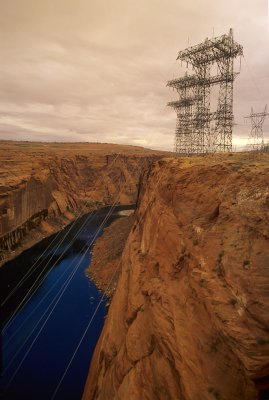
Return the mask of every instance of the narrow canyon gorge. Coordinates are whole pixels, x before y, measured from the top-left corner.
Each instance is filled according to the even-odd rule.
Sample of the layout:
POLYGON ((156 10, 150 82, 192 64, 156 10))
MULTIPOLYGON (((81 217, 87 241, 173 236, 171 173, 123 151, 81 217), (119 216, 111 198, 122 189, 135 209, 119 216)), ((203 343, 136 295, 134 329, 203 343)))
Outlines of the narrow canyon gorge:
POLYGON ((0 265, 43 238, 61 229, 80 214, 91 211, 101 206, 110 205, 115 202, 119 204, 128 204, 136 202, 139 181, 142 170, 147 168, 151 162, 163 156, 164 152, 153 151, 139 147, 109 144, 71 143, 42 143, 1 141, 0 150, 0 171, 1 175, 0 190, 0 265))
MULTIPOLYGON (((115 290, 104 327, 93 357, 83 396, 84 400, 126 399, 131 400, 176 400, 244 400, 265 399, 269 389, 269 180, 269 155, 244 153, 173 159, 165 158, 156 162, 144 173, 133 224, 121 257, 114 255, 120 262, 118 283, 113 282, 115 290)), ((92 274, 96 280, 109 279, 117 264, 111 270, 111 260, 99 259, 96 253, 92 274), (109 263, 109 272, 105 269, 109 263)), ((105 253, 109 251, 112 239, 109 230, 96 245, 99 251, 105 253)))
POLYGON ((79 216, 112 204, 130 205, 130 210, 121 211, 95 243, 92 250, 92 261, 85 264, 82 273, 87 283, 94 281, 97 287, 107 295, 108 315, 101 320, 101 335, 95 348, 82 400, 263 400, 268 398, 269 388, 269 153, 236 153, 174 158, 168 153, 131 146, 83 143, 39 143, 2 141, 0 149, 1 168, 0 205, 0 266, 45 237, 59 231, 79 216), (92 281, 85 277, 85 271, 92 281))

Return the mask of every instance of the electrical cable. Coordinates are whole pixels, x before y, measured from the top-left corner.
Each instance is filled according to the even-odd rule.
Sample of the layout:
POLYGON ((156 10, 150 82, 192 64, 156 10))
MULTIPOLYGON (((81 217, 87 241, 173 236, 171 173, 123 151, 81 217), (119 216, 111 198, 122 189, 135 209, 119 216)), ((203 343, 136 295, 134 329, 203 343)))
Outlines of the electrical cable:
MULTIPOLYGON (((7 302, 9 298, 13 296, 13 295, 23 283, 34 271, 33 269, 36 264, 40 260, 41 260, 43 256, 50 247, 51 245, 62 232, 62 230, 59 230, 56 235, 52 241, 46 248, 39 257, 34 263, 28 271, 17 284, 1 304, 2 307, 6 302, 7 302)), ((83 210, 81 210, 77 217, 75 219, 69 226, 69 230, 67 230, 66 234, 64 238, 65 238, 74 226, 74 225, 79 219, 83 214, 83 210)), ((109 167, 110 168, 119 156, 119 152, 114 158, 109 167)), ((56 252, 58 248, 54 251, 56 252)), ((42 261, 38 264, 40 265, 42 261)))
MULTIPOLYGON (((40 322, 43 318, 54 301, 55 300, 56 300, 59 293, 57 293, 46 308, 42 315, 31 331, 28 335, 24 342, 21 345, 14 355, 5 368, 3 372, 3 376, 4 375, 18 355, 33 333, 40 322)), ((81 252, 82 254, 84 251, 86 248, 85 252, 90 248, 94 241, 95 241, 98 234, 103 227, 109 217, 114 210, 115 206, 112 206, 108 213, 98 228, 94 236, 91 240, 89 240, 90 243, 87 242, 84 246, 81 252)), ((69 279, 68 277, 67 279, 62 285, 60 289, 59 287, 59 292, 60 292, 65 284, 69 279)), ((84 257, 86 253, 83 253, 82 259, 84 257)), ((73 263, 73 261, 70 265, 70 270, 73 263)), ((76 270, 77 268, 77 264, 74 269, 76 270)), ((37 305, 39 306, 41 302, 37 305)), ((72 275, 73 277, 72 273, 69 275, 72 275)))
MULTIPOLYGON (((88 329, 89 329, 94 318, 97 312, 104 297, 106 292, 108 292, 109 287, 112 283, 113 279, 118 268, 119 268, 120 262, 119 263, 113 273, 105 292, 104 293, 95 310, 93 314, 82 335, 82 336, 75 349, 63 374, 62 375, 50 400, 54 400, 61 385, 67 373, 74 358, 78 351, 81 344, 87 333, 88 329)), ((165 172, 168 166, 168 162, 157 180, 156 187, 157 188, 161 179, 165 172)), ((143 219, 150 205, 150 204, 149 200, 148 203, 144 212, 140 217, 140 221, 137 221, 137 224, 143 219)))
MULTIPOLYGON (((21 307, 22 305, 24 306, 29 300, 41 285, 42 283, 46 278, 52 269, 52 267, 45 275, 39 284, 28 298, 27 300, 27 297, 32 289, 33 289, 39 278, 45 270, 49 263, 53 258, 56 253, 56 252, 73 227, 73 224, 70 224, 70 228, 69 229, 61 240, 56 248, 50 258, 45 265, 34 282, 13 313, 3 329, 3 333, 6 331, 11 324, 14 316, 15 316, 17 312, 21 307)), ((70 248, 72 243, 70 243, 65 249, 63 253, 62 252, 56 261, 53 265, 54 267, 60 259, 61 259, 63 254, 70 248)), ((78 235, 78 232, 72 240, 74 241, 78 235)), ((114 162, 119 155, 119 153, 115 158, 112 163, 114 162)), ((90 213, 90 217, 91 219, 91 215, 90 213)), ((76 222, 78 219, 77 217, 76 222)))
MULTIPOLYGON (((69 280, 67 284, 62 291, 58 299, 47 317, 41 327, 37 334, 37 335, 25 354, 23 358, 19 364, 17 368, 13 374, 7 385, 6 389, 8 389, 8 388, 16 375, 22 364, 25 359, 29 353, 37 339, 44 327, 50 316, 54 310, 59 301, 66 289, 71 280, 74 275, 74 273, 69 280)), ((126 181, 120 192, 118 198, 110 208, 110 212, 114 206, 115 207, 116 204, 119 199, 125 185, 126 185, 126 181)), ((108 218, 108 213, 103 222, 108 218)), ((86 251, 82 258, 82 260, 87 251, 86 249, 86 251)), ((82 261, 78 264, 80 265, 82 261)), ((76 271, 78 267, 74 270, 76 271)))

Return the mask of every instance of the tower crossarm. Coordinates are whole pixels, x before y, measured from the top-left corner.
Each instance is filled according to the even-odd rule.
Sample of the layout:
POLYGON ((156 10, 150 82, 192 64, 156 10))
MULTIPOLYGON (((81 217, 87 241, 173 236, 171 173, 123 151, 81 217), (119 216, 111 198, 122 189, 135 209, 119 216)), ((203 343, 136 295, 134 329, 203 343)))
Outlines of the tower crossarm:
POLYGON ((228 82, 232 82, 239 73, 235 73, 233 72, 223 77, 223 75, 219 74, 215 76, 211 76, 207 78, 202 78, 199 76, 195 75, 191 75, 176 79, 171 80, 167 82, 167 86, 176 89, 190 88, 200 86, 206 86, 217 85, 223 81, 228 82))
POLYGON ((211 39, 206 39, 203 43, 188 48, 184 50, 179 52, 177 59, 189 63, 195 67, 212 63, 220 59, 235 58, 240 55, 243 55, 243 47, 234 41, 231 31, 229 35, 224 35, 211 39))
POLYGON ((265 116, 269 115, 269 113, 265 113, 261 112, 262 113, 255 113, 248 115, 250 116, 245 116, 244 118, 248 119, 252 119, 254 117, 267 117, 265 116))

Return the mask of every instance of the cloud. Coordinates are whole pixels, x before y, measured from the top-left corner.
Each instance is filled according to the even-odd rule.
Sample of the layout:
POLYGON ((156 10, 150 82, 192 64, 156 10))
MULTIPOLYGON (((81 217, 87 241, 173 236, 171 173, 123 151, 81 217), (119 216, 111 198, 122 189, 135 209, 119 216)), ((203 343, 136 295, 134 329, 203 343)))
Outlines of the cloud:
MULTIPOLYGON (((215 36, 229 31, 230 26, 234 27, 236 40, 244 45, 245 58, 242 63, 241 74, 236 78, 234 98, 235 120, 240 124, 235 129, 236 138, 248 135, 249 126, 243 124, 243 116, 249 113, 252 105, 259 111, 268 100, 269 84, 268 64, 269 60, 267 8, 266 0, 259 0, 254 3, 250 0, 226 1, 216 3, 212 0, 195 1, 171 0, 110 0, 57 0, 50 2, 39 0, 10 0, 1 4, 0 29, 1 39, 0 50, 1 56, 0 75, 2 80, 0 106, 1 138, 36 140, 110 141, 144 145, 156 148, 172 148, 176 118, 174 112, 166 107, 166 103, 177 96, 166 87, 166 81, 183 73, 179 63, 175 61, 179 50, 185 48, 188 42, 192 45, 202 41, 214 31, 215 36)), ((264 131, 269 131, 267 122, 264 131)))

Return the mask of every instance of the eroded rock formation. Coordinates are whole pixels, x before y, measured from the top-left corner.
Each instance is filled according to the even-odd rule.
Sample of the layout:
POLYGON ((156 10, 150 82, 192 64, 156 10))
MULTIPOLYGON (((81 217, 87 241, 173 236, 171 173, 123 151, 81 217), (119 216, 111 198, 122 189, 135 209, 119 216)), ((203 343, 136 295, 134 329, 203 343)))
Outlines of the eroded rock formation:
POLYGON ((131 399, 238 400, 252 400, 258 398, 258 390, 267 390, 269 379, 269 158, 265 154, 252 159, 245 155, 224 156, 177 160, 167 159, 158 161, 145 177, 134 224, 123 253, 121 273, 105 324, 93 358, 83 400, 131 399))
POLYGON ((24 240, 23 246, 31 245, 46 235, 58 230, 65 224, 74 218, 79 209, 90 210, 99 206, 110 204, 114 202, 128 204, 136 201, 139 178, 143 169, 148 167, 153 160, 161 157, 164 153, 144 149, 139 147, 107 144, 93 144, 83 143, 79 144, 15 142, 2 142, 0 144, 0 171, 1 175, 0 188, 0 248, 2 263, 10 254, 11 250, 24 240))

